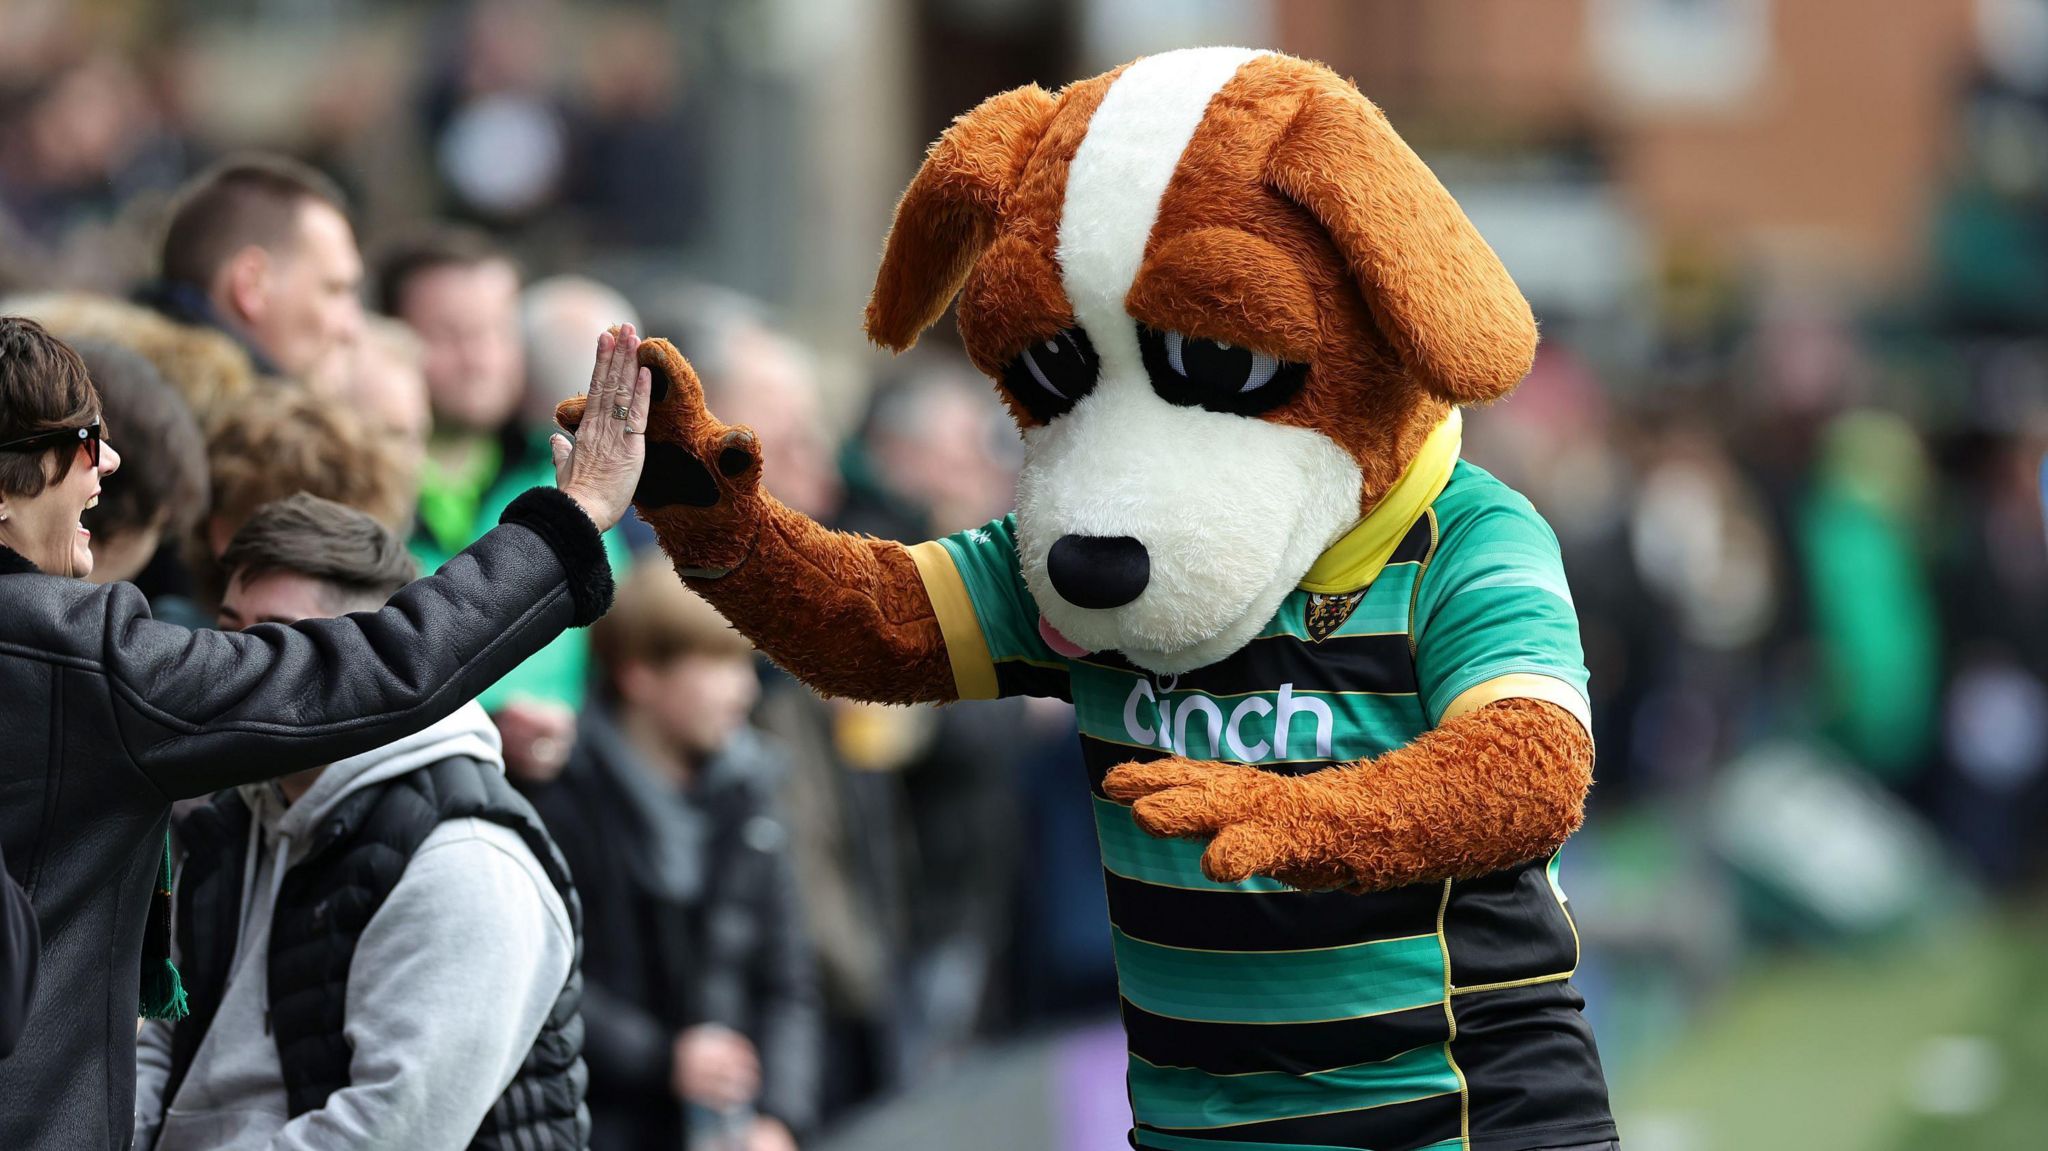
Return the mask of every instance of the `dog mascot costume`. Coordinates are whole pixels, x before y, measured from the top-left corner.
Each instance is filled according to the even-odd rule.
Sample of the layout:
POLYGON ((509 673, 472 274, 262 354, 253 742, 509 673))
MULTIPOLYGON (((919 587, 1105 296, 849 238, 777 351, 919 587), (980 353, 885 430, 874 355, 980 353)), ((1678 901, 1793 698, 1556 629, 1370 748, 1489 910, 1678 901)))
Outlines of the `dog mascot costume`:
MULTIPOLYGON (((821 693, 895 704, 1033 694, 1072 700, 1091 776, 1126 1029, 1136 1147, 1179 1149, 1474 1148, 1502 1151, 1603 1144, 1615 1137, 1595 1046, 1571 982, 1579 941, 1556 880, 1557 849, 1580 822, 1593 761, 1581 643, 1554 536, 1524 498, 1459 458, 1460 406, 1502 397, 1528 372, 1538 336, 1527 302, 1457 205, 1376 108, 1327 68, 1277 54, 1215 47, 1152 56, 1052 94, 1030 86, 989 98, 940 137, 900 202, 866 319, 873 340, 901 351, 959 298, 958 325, 970 357, 998 383, 1026 444, 1014 516, 916 547, 831 532, 764 493, 753 433, 716 422, 687 363, 661 339, 641 347, 657 385, 639 508, 683 577, 771 657, 821 693)), ((558 413, 572 429, 584 415, 580 398, 558 413)))

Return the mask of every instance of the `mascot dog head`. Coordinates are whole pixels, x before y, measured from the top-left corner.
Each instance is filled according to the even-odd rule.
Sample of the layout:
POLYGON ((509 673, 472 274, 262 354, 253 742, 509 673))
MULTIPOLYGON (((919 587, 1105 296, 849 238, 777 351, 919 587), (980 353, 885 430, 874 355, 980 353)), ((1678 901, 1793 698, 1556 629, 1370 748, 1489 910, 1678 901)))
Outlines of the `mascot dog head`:
POLYGON ((972 360, 997 380, 1027 445, 1016 505, 1020 555, 1047 642, 1066 653, 1112 649, 1162 674, 1190 670, 1226 657, 1254 637, 1318 556, 1380 501, 1451 406, 1501 397, 1529 371, 1537 334, 1527 301, 1447 192, 1371 103, 1326 67, 1275 54, 1213 47, 1154 55, 1051 95, 1034 86, 999 94, 959 119, 935 144, 899 204, 866 320, 870 337, 893 350, 908 347, 959 295, 958 324, 972 360))

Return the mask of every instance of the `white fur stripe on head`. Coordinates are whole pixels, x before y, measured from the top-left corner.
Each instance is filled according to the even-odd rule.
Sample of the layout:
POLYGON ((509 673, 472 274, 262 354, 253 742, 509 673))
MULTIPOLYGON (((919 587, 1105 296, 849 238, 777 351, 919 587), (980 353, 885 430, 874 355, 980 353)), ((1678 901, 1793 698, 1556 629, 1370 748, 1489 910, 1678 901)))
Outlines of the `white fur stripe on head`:
POLYGON ((1216 47, 1181 50, 1143 58, 1124 69, 1105 94, 1070 165, 1056 250, 1064 287, 1078 321, 1087 329, 1105 369, 1131 371, 1139 367, 1138 343, 1122 306, 1138 271, 1163 195, 1213 96, 1245 62, 1267 53, 1243 48, 1216 47))

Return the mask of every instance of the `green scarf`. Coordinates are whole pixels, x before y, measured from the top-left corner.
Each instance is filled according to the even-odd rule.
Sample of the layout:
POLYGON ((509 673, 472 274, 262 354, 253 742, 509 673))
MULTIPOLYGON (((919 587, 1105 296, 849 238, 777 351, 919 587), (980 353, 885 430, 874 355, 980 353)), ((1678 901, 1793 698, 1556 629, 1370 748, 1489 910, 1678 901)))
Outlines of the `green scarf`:
POLYGON ((172 930, 171 896, 172 892, 172 854, 168 831, 165 836, 144 939, 139 998, 139 1013, 143 1018, 173 1020, 185 1018, 189 1011, 188 1000, 178 972, 170 957, 172 930))

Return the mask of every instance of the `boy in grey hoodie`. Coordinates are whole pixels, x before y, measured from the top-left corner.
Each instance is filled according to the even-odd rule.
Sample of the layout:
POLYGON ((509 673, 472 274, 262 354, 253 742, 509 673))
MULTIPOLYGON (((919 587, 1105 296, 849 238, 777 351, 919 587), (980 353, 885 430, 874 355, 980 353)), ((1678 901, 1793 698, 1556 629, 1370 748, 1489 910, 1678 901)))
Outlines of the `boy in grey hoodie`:
MULTIPOLYGON (((525 804, 504 784, 498 732, 473 701, 409 739, 299 775, 225 792, 179 823, 186 860, 180 869, 175 953, 194 997, 194 1015, 178 1023, 151 1021, 138 1039, 135 1147, 148 1151, 515 1146, 582 1150, 588 1134, 580 1053, 579 907, 560 858, 525 804)), ((245 627, 376 607, 412 574, 403 544, 365 515, 305 495, 259 510, 222 558, 231 579, 220 626, 245 627)))

